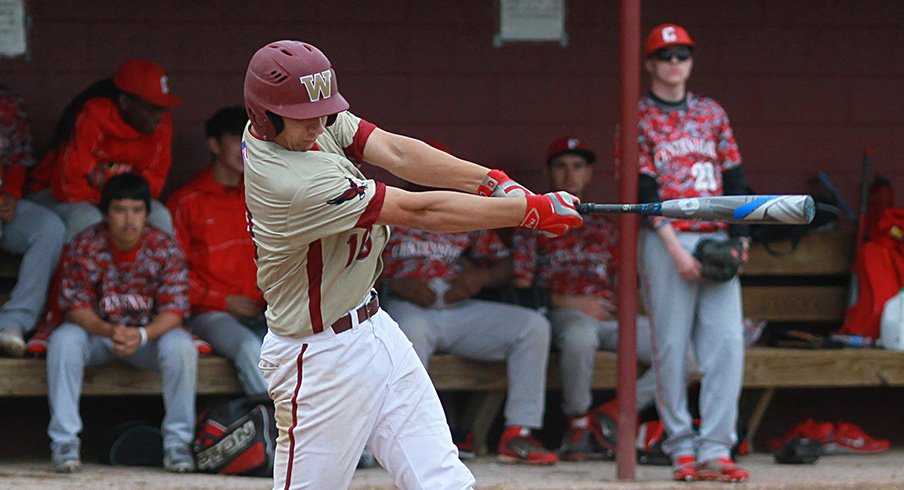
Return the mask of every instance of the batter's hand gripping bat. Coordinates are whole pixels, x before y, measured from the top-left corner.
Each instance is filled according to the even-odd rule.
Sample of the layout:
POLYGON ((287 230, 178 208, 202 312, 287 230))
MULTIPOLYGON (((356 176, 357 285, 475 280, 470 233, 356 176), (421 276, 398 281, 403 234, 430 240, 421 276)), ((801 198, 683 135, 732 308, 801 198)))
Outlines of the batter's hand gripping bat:
POLYGON ((807 195, 734 195, 726 196, 688 198, 641 204, 611 204, 579 203, 576 208, 581 214, 628 213, 646 216, 661 216, 670 218, 752 224, 807 224, 812 221, 815 213, 815 203, 812 197, 807 195))

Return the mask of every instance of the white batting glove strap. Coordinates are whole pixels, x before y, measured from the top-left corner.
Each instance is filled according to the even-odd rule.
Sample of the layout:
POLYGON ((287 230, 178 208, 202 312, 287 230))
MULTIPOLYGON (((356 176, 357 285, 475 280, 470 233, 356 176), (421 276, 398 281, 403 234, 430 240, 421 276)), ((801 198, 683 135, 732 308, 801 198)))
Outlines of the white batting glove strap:
POLYGON ((478 195, 492 197, 525 197, 535 194, 525 187, 519 184, 507 176, 502 170, 490 170, 478 187, 477 192, 478 195))

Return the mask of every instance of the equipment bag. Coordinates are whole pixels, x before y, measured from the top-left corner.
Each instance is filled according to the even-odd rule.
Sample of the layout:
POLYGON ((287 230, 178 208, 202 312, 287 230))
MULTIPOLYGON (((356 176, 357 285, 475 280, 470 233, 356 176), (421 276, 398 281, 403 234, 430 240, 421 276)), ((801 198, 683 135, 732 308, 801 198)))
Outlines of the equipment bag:
POLYGON ((272 402, 265 394, 240 398, 210 409, 200 415, 197 425, 197 432, 193 448, 198 472, 256 476, 272 476, 277 431, 272 402))
POLYGON ((839 331, 843 334, 860 335, 874 339, 880 338, 880 325, 883 309, 887 301, 897 294, 904 285, 904 208, 886 208, 879 223, 879 233, 861 246, 856 255, 854 264, 855 290, 855 302, 846 309, 844 323, 839 331))

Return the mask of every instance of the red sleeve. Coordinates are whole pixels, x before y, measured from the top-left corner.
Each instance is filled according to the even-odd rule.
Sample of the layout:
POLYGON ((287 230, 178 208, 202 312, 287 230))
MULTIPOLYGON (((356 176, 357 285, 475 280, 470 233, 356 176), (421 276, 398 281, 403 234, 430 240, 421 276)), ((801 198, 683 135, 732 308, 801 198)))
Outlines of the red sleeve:
POLYGON ((0 187, 0 192, 12 195, 18 199, 22 199, 23 188, 26 176, 26 167, 19 165, 15 165, 11 167, 5 168, 2 178, 2 187, 0 187))
POLYGON ((174 233, 174 237, 182 248, 186 253, 189 246, 188 218, 184 215, 185 206, 181 206, 181 202, 182 193, 178 191, 167 200, 166 205, 170 212, 172 217, 174 233))
POLYGON ((159 245, 167 258, 163 263, 164 267, 162 271, 158 288, 156 292, 156 300, 159 312, 169 312, 181 317, 187 316, 189 309, 189 298, 188 291, 189 287, 188 272, 181 248, 174 242, 163 240, 159 245))
POLYGON ((364 211, 355 224, 355 228, 368 228, 374 224, 380 215, 385 196, 385 183, 375 181, 376 187, 375 193, 369 202, 364 211))
POLYGON ((162 192, 172 161, 172 153, 171 148, 173 131, 171 113, 165 113, 158 128, 154 131, 153 135, 156 151, 150 158, 146 165, 139 173, 148 181, 150 188, 152 197, 158 198, 162 192))
POLYGON ((188 267, 189 289, 189 301, 193 311, 209 311, 213 310, 226 311, 226 296, 222 293, 211 290, 208 283, 201 278, 189 261, 191 254, 191 239, 190 230, 192 223, 190 216, 187 211, 190 207, 181 202, 184 194, 181 190, 173 194, 167 202, 167 206, 173 219, 174 236, 185 256, 188 267))
POLYGON ((51 179, 51 188, 54 198, 60 202, 70 202, 87 201, 99 204, 100 198, 100 191, 89 184, 88 175, 98 163, 93 151, 103 139, 105 133, 95 115, 83 109, 77 117, 72 140, 67 144, 62 145, 57 152, 57 158, 56 167, 51 179))
POLYGON ((351 145, 344 149, 345 155, 351 160, 359 164, 363 163, 363 154, 364 148, 369 137, 376 128, 376 126, 368 121, 361 119, 351 145))

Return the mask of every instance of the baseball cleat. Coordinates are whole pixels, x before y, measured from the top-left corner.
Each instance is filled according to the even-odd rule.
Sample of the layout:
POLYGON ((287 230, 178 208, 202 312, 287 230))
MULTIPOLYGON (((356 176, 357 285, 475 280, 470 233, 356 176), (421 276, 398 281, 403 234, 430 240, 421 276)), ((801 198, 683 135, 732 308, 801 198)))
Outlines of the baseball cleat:
POLYGON ((687 455, 683 456, 680 456, 674 461, 672 471, 672 479, 675 481, 692 482, 699 479, 695 457, 692 455, 687 455))
POLYGON ((749 479, 749 473, 745 470, 738 466, 729 458, 714 458, 697 465, 698 479, 704 481, 716 481, 733 483, 744 482, 749 479))
POLYGON ((604 436, 593 415, 587 414, 582 416, 569 418, 569 428, 564 437, 558 452, 561 459, 567 461, 605 460, 614 458, 614 446, 610 446, 604 436))
POLYGON ((537 439, 532 436, 529 429, 517 426, 513 426, 505 429, 499 443, 497 461, 504 464, 552 465, 557 463, 559 459, 555 453, 544 448, 537 439))

